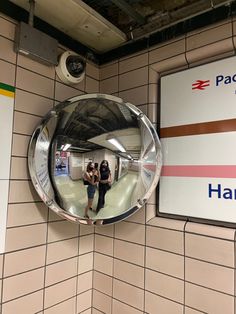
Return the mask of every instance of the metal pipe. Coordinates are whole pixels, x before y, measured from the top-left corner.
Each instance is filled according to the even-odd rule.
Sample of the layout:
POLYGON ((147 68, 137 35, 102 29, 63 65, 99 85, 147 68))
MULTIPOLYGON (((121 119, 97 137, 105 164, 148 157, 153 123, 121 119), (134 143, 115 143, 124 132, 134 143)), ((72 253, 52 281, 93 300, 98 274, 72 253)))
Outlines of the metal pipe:
POLYGON ((33 27, 34 25, 34 18, 35 4, 35 0, 29 0, 30 7, 29 10, 29 19, 28 24, 33 27))

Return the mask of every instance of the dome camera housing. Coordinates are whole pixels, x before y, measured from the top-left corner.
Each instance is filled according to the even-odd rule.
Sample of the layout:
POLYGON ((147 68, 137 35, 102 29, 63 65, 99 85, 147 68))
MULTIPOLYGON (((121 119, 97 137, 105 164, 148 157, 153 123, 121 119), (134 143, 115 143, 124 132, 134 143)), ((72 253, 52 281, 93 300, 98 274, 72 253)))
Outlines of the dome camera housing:
POLYGON ((80 82, 84 79, 85 73, 86 64, 84 60, 77 54, 71 51, 66 51, 60 56, 58 65, 56 67, 56 72, 58 76, 64 83, 69 84, 76 84, 80 82))

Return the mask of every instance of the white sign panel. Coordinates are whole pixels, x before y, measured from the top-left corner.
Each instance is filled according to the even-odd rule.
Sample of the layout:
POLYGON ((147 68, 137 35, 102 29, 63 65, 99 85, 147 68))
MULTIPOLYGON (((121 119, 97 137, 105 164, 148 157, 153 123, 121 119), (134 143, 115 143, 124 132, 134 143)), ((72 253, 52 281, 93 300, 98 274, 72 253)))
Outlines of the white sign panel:
POLYGON ((163 166, 160 187, 159 212, 184 216, 236 223, 236 101, 236 56, 163 77, 161 81, 161 138, 163 154, 163 166))
POLYGON ((14 87, 1 83, 0 84, 0 142, 2 147, 0 157, 0 254, 4 253, 5 247, 6 222, 7 216, 8 199, 9 189, 10 170, 11 150, 12 137, 13 117, 13 108, 15 91, 14 87))

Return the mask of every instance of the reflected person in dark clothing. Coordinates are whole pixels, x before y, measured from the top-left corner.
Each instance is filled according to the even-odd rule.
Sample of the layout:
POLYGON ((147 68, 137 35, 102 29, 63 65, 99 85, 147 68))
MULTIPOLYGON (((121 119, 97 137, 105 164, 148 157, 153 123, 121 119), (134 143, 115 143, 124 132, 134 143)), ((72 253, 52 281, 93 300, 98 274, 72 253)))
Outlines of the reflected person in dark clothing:
POLYGON ((107 191, 111 188, 111 173, 108 162, 107 160, 103 160, 100 165, 99 174, 99 195, 97 207, 96 212, 99 212, 100 209, 104 207, 105 203, 105 195, 107 191))

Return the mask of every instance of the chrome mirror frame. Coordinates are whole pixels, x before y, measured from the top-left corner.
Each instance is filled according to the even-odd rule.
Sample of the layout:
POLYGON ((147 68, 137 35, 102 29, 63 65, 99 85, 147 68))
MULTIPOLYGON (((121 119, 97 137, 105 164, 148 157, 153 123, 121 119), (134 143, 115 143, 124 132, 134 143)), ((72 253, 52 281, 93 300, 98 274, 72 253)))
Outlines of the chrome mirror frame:
POLYGON ((43 202, 58 215, 72 222, 89 225, 103 225, 115 223, 125 219, 134 213, 144 205, 151 195, 158 183, 160 175, 162 159, 160 142, 156 131, 153 125, 145 115, 136 107, 130 103, 124 101, 120 98, 114 96, 102 94, 88 94, 75 97, 69 99, 64 102, 57 105, 44 117, 39 125, 35 130, 31 138, 28 150, 28 166, 33 185, 43 202), (50 154, 55 131, 59 120, 58 117, 61 110, 74 103, 76 104, 82 101, 91 99, 101 101, 109 101, 112 105, 112 102, 129 110, 137 119, 145 129, 151 139, 152 149, 155 153, 155 159, 153 163, 155 170, 151 183, 148 189, 130 208, 124 209, 124 212, 116 216, 112 216, 101 219, 85 218, 72 213, 60 206, 56 200, 52 177, 52 173, 54 171, 50 162, 51 158, 50 154))

